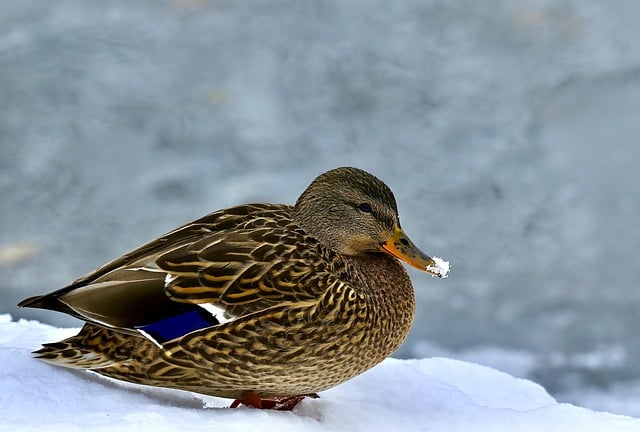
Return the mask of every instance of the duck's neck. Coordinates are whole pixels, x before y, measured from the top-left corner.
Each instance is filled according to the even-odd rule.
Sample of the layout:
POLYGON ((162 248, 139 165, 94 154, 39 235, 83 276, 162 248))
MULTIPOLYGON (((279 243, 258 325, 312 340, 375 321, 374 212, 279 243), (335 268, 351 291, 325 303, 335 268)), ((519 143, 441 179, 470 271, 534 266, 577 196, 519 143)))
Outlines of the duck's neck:
POLYGON ((387 351, 388 356, 397 349, 407 336, 415 315, 415 296, 411 281, 406 271, 399 261, 385 254, 381 253, 362 256, 352 256, 346 258, 356 270, 356 274, 361 275, 361 283, 368 287, 365 293, 370 299, 370 303, 373 308, 372 327, 371 331, 381 331, 380 340, 386 344, 378 348, 387 351))

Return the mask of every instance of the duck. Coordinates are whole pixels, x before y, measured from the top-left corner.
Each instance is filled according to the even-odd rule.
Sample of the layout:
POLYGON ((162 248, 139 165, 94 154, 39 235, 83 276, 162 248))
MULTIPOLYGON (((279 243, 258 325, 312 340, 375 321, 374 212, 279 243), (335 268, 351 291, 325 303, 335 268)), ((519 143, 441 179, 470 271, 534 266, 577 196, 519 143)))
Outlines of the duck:
POLYGON ((400 261, 438 278, 448 277, 449 262, 424 254, 400 228, 396 199, 387 184, 360 168, 341 167, 319 174, 299 197, 294 205, 261 203, 246 204, 219 210, 186 224, 142 246, 51 293, 24 299, 18 306, 63 312, 85 322, 78 334, 58 342, 45 343, 34 354, 39 359, 59 366, 89 370, 107 377, 136 384, 176 389, 235 400, 231 405, 291 411, 302 399, 318 397, 318 393, 341 384, 373 367, 395 352, 406 338, 415 316, 415 294, 410 278, 400 261))

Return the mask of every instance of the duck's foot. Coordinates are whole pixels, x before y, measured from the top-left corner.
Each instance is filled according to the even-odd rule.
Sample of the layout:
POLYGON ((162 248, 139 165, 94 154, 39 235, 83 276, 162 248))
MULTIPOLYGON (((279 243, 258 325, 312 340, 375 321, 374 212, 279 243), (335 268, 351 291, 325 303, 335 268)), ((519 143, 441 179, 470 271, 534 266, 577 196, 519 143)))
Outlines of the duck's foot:
POLYGON ((254 392, 247 392, 244 396, 244 398, 235 400, 230 406, 230 408, 236 408, 241 405, 259 409, 268 409, 284 411, 291 411, 299 402, 308 397, 311 398, 319 398, 317 394, 313 394, 267 398, 263 398, 258 394, 254 392))

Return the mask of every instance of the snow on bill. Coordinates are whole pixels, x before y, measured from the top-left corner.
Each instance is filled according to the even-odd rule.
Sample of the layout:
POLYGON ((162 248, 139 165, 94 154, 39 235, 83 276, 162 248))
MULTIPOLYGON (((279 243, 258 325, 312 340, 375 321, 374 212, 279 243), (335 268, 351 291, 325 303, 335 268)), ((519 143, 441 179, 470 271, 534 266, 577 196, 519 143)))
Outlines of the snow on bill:
POLYGON ((435 264, 427 266, 426 269, 429 273, 440 278, 447 278, 449 273, 450 267, 449 261, 446 261, 439 257, 432 257, 435 264))

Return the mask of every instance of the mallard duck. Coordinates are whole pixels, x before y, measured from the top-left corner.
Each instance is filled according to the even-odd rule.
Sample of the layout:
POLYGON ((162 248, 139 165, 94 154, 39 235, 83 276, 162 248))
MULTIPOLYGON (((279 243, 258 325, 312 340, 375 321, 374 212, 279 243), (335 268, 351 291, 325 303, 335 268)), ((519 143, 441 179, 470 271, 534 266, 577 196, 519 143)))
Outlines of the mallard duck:
POLYGON ((216 211, 172 231, 107 264, 57 291, 22 301, 19 306, 61 311, 86 322, 77 335, 59 342, 45 344, 35 353, 39 359, 61 366, 88 369, 106 376, 134 383, 178 389, 237 400, 231 406, 242 404, 260 408, 290 409, 305 396, 315 397, 317 393, 346 381, 378 364, 402 344, 414 319, 414 294, 410 279, 399 260, 437 277, 447 277, 448 263, 423 254, 401 230, 394 194, 382 181, 360 169, 346 167, 324 172, 307 187, 294 206, 279 204, 248 204, 216 211))

